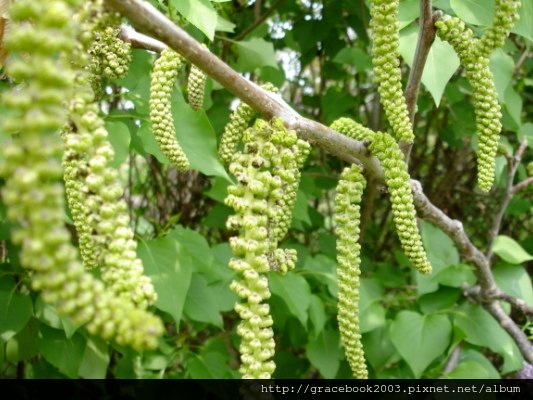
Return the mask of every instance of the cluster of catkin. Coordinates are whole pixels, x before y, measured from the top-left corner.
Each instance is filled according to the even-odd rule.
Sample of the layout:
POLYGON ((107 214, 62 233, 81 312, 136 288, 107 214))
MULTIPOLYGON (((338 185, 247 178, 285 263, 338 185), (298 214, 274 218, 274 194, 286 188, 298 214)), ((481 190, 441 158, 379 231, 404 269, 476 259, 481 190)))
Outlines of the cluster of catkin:
POLYGON ((501 109, 498 99, 493 75, 489 67, 489 57, 496 48, 503 46, 505 40, 518 17, 518 10, 521 0, 496 0, 495 13, 491 26, 486 30, 481 38, 475 37, 474 32, 459 18, 445 15, 436 22, 437 34, 441 39, 451 44, 456 52, 466 72, 466 76, 472 88, 472 96, 476 118, 476 132, 478 140, 477 155, 478 184, 481 190, 489 192, 494 182, 495 159, 497 152, 500 134, 502 127, 500 120, 502 116, 501 109))
POLYGON ((135 244, 124 205, 119 199, 121 194, 116 175, 107 165, 113 154, 103 123, 98 114, 90 84, 86 51, 91 42, 91 33, 83 30, 85 18, 81 2, 52 0, 41 1, 19 0, 10 7, 12 29, 6 43, 12 54, 19 55, 8 65, 8 72, 13 79, 24 84, 5 93, 1 103, 11 111, 11 117, 3 122, 4 129, 16 134, 4 150, 5 158, 0 167, 0 171, 6 182, 2 195, 9 208, 8 217, 17 224, 13 234, 13 242, 21 244, 21 264, 30 270, 32 287, 42 292, 43 299, 78 324, 85 324, 90 332, 140 350, 157 347, 157 338, 163 333, 163 326, 159 318, 146 311, 146 307, 155 301, 156 295, 149 279, 143 275, 142 265, 136 257, 135 244), (101 279, 97 278, 80 263, 63 220, 64 204, 62 177, 66 180, 67 193, 78 228, 83 221, 93 230, 83 232, 82 256, 89 266, 101 266, 101 279), (62 152, 65 171, 64 177, 60 161, 62 152), (79 205, 80 201, 88 202, 87 206, 79 205), (63 130, 63 141, 58 131, 63 130), (68 110, 63 104, 69 102, 68 110), (88 197, 81 199, 80 194, 88 197))
POLYGON ((239 233, 229 241, 234 256, 230 262, 230 267, 240 274, 241 279, 232 282, 231 287, 242 300, 234 307, 241 319, 237 331, 242 339, 239 349, 242 363, 240 370, 243 378, 270 378, 275 366, 273 360, 275 344, 273 339, 272 322, 269 307, 265 302, 270 296, 266 273, 273 271, 283 274, 294 268, 297 253, 291 249, 279 249, 278 244, 284 237, 288 229, 300 176, 300 170, 310 150, 308 143, 298 139, 295 132, 286 129, 280 119, 269 122, 259 119, 248 129, 242 124, 242 130, 236 133, 235 114, 242 113, 243 107, 238 107, 225 133, 243 140, 243 150, 234 153, 231 159, 230 170, 237 180, 237 184, 228 187, 228 194, 225 203, 236 211, 227 221, 227 228, 239 233))

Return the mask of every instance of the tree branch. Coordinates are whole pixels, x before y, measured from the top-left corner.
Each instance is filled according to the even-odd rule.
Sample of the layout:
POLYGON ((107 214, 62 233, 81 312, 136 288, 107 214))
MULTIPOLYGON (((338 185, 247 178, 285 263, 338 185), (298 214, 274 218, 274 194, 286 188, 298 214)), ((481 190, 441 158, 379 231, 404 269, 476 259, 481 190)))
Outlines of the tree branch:
MULTIPOLYGON (((268 119, 275 117, 282 119, 288 128, 296 130, 300 137, 336 156, 351 163, 355 162, 363 164, 367 173, 379 182, 383 182, 383 172, 378 160, 369 154, 365 143, 351 139, 319 123, 301 116, 278 96, 264 90, 239 74, 191 37, 148 3, 142 0, 105 0, 108 4, 130 20, 134 26, 153 35, 179 53, 190 62, 197 66, 231 92, 268 119)), ((464 230, 461 222, 450 219, 444 212, 433 205, 425 195, 419 182, 411 181, 415 203, 422 217, 434 223, 451 237, 463 258, 472 263, 476 269, 480 285, 481 303, 500 323, 514 339, 528 362, 533 363, 533 348, 522 331, 503 311, 496 300, 490 297, 499 292, 490 269, 490 263, 483 253, 473 245, 464 230)), ((129 32, 130 42, 140 44, 145 36, 129 32)), ((162 47, 156 42, 149 41, 152 51, 162 47)))
POLYGON ((526 188, 527 186, 532 185, 533 185, 533 177, 528 177, 530 178, 527 178, 521 182, 514 186, 512 190, 513 194, 515 194, 520 191, 526 188))
POLYGON ((496 299, 505 301, 510 304, 515 308, 522 312, 525 315, 531 318, 533 317, 533 306, 529 305, 523 299, 518 299, 503 292, 499 291, 493 295, 493 298, 496 299))
MULTIPOLYGON (((533 346, 525 334, 517 325, 503 310, 494 296, 503 294, 496 284, 490 268, 490 263, 483 253, 473 245, 464 230, 462 223, 456 220, 451 219, 429 201, 422 191, 422 187, 418 181, 411 181, 415 196, 415 204, 421 215, 424 219, 432 222, 448 234, 458 248, 461 255, 475 266, 476 270, 476 274, 480 283, 477 298, 478 302, 488 311, 509 334, 517 344, 523 356, 529 363, 533 363, 533 346)), ((505 294, 507 302, 512 296, 505 294)), ((516 299, 514 305, 520 300, 516 299)))
POLYGON ((533 317, 533 306, 527 304, 524 300, 516 298, 515 297, 503 292, 499 289, 494 290, 489 296, 483 294, 479 285, 470 286, 466 285, 462 287, 465 296, 472 299, 479 303, 496 300, 500 300, 504 301, 508 303, 528 317, 533 317))
POLYGON ((529 364, 533 363, 533 347, 527 336, 505 312, 497 301, 494 301, 483 305, 490 313, 509 334, 515 341, 525 359, 529 364))
POLYGON ((362 142, 351 139, 319 123, 301 116, 283 101, 281 97, 265 90, 236 72, 197 41, 176 25, 149 3, 142 0, 105 0, 108 4, 130 20, 136 27, 150 33, 176 51, 189 61, 197 66, 231 92, 268 119, 275 117, 282 118, 287 128, 297 130, 302 138, 336 156, 351 163, 356 162, 362 164, 369 173, 381 177, 382 171, 378 161, 368 153, 367 147, 362 142))
POLYGON ((120 37, 123 41, 131 44, 135 48, 140 48, 159 53, 168 47, 166 44, 151 37, 138 32, 134 29, 126 25, 121 25, 120 37))
POLYGON ((416 106, 423 73, 429 52, 435 39, 436 31, 434 24, 434 17, 431 0, 420 0, 420 27, 416 50, 405 91, 406 102, 411 122, 414 122, 414 118, 416 113, 416 106))
POLYGON ((488 260, 482 252, 472 244, 465 231, 461 222, 450 218, 441 210, 431 203, 424 193, 421 184, 417 181, 411 180, 413 190, 415 195, 414 197, 415 205, 419 211, 421 217, 433 223, 446 233, 454 242, 463 258, 469 261, 475 266, 481 289, 486 298, 498 290, 492 274, 488 260))
MULTIPOLYGON (((412 125, 414 125, 414 121, 416 113, 416 108, 423 73, 429 52, 436 36, 436 29, 434 25, 435 20, 431 0, 420 0, 420 24, 419 33, 416 50, 405 91, 405 95, 407 107, 412 125)), ((410 153, 412 148, 412 144, 407 144, 402 146, 407 162, 409 161, 410 153)))

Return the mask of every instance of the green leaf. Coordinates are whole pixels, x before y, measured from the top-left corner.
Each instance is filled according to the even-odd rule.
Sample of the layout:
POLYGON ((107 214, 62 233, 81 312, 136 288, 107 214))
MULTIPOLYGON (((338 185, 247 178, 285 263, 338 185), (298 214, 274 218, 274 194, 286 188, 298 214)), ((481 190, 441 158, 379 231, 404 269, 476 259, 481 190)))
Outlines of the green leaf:
POLYGON ((309 363, 306 357, 297 356, 291 352, 285 351, 276 351, 274 358, 275 363, 276 367, 273 378, 276 379, 280 378, 285 379, 297 379, 306 374, 309 369, 309 363))
MULTIPOLYGON (((138 149, 132 145, 138 152, 142 151, 149 154, 153 155, 159 162, 166 165, 170 165, 170 162, 161 150, 156 140, 152 130, 150 122, 146 121, 142 121, 140 126, 137 132, 137 135, 140 140, 142 145, 142 149, 138 149)), ((143 152, 139 154, 144 155, 143 152)))
POLYGON ((381 282, 376 279, 372 278, 362 278, 360 281, 360 301, 359 308, 361 314, 365 312, 372 304, 379 301, 383 298, 384 290, 381 284, 381 282))
POLYGON ((108 138, 113 147, 115 154, 114 160, 110 163, 110 166, 116 168, 120 166, 127 158, 129 154, 129 148, 131 139, 131 135, 127 125, 122 122, 116 121, 111 121, 107 120, 106 123, 106 127, 109 134, 108 138))
POLYGON ((236 25, 233 23, 224 18, 219 15, 217 17, 217 22, 216 31, 227 32, 234 32, 235 28, 236 25))
POLYGON ((360 327, 361 333, 369 332, 385 324, 385 310, 379 302, 382 299, 384 291, 380 281, 374 278, 362 278, 360 284, 360 299, 359 303, 360 323, 360 327))
POLYGON ((192 24, 200 30, 212 41, 214 37, 215 29, 217 25, 217 15, 216 11, 209 0, 171 0, 170 4, 184 17, 192 24))
POLYGON ((529 1, 522 1, 521 3, 522 5, 519 11, 520 18, 517 22, 512 30, 512 32, 516 33, 523 36, 533 42, 533 29, 532 31, 533 23, 533 2, 529 1))
POLYGON ((416 19, 419 15, 419 0, 403 0, 400 2, 398 18, 400 29, 402 29, 416 19))
POLYGON ((504 96, 505 96, 504 103, 505 108, 511 117, 515 124, 519 127, 521 126, 521 117, 523 106, 523 101, 521 96, 510 84, 506 90, 504 96))
POLYGON ((448 379, 501 379, 500 375, 489 360, 482 354, 472 349, 465 349, 461 355, 461 361, 457 367, 449 373, 443 376, 448 379))
POLYGON ((33 304, 29 295, 15 292, 15 286, 11 289, 7 290, 0 290, 0 338, 5 341, 9 340, 24 328, 33 314, 33 304))
POLYGON ((533 291, 531 279, 524 267, 517 265, 500 265, 493 267, 492 271, 498 287, 506 293, 521 299, 525 301, 528 304, 533 306, 533 291))
POLYGON ((174 239, 184 247, 190 255, 192 257, 194 270, 202 273, 206 277, 207 277, 214 273, 215 281, 218 277, 215 270, 213 272, 213 266, 214 258, 206 239, 199 233, 190 229, 185 228, 181 226, 178 226, 168 233, 169 237, 174 239))
POLYGON ((392 323, 390 329, 390 336, 393 344, 412 370, 416 378, 419 378, 432 361, 443 355, 450 342, 451 336, 451 324, 448 318, 444 315, 422 315, 416 312, 410 311, 400 311, 392 323))
POLYGON ((209 368, 208 364, 200 357, 194 354, 193 353, 187 362, 187 369, 189 374, 192 379, 215 379, 209 368))
POLYGON ((438 291, 421 296, 418 300, 418 303, 422 312, 426 314, 445 309, 450 308, 454 306, 461 295, 461 293, 459 289, 443 287, 438 290, 438 291))
POLYGON ((50 328, 45 325, 41 325, 40 330, 40 336, 38 342, 40 351, 43 357, 60 371, 71 378, 76 378, 84 356, 86 345, 86 341, 80 334, 74 335, 71 339, 67 339, 64 332, 50 328))
POLYGON ((421 226, 423 242, 429 259, 433 266, 447 267, 447 266, 459 264, 460 258, 457 250, 452 240, 442 230, 431 224, 423 221, 421 226))
POLYGON ((290 271, 285 277, 275 273, 269 275, 270 286, 272 293, 280 297, 287 306, 292 315, 296 317, 305 328, 307 325, 308 311, 311 301, 311 291, 308 283, 305 278, 290 271))
POLYGON ((219 304, 217 297, 210 288, 207 280, 202 276, 196 273, 193 273, 190 286, 185 303, 184 312, 187 317, 195 321, 207 323, 215 326, 221 328, 223 327, 222 318, 220 314, 219 304))
POLYGON ((357 72, 364 72, 372 67, 372 59, 368 53, 359 48, 352 47, 350 48, 345 48, 339 51, 335 57, 334 56, 333 62, 341 64, 351 65, 355 66, 357 72))
POLYGON ((108 346, 102 339, 96 338, 90 338, 87 342, 79 370, 78 374, 81 378, 90 379, 104 379, 106 376, 107 370, 110 360, 110 356, 108 350, 108 346))
POLYGON ((325 95, 321 96, 321 105, 324 120, 328 125, 354 107, 355 103, 355 98, 350 94, 340 90, 336 88, 329 88, 325 95))
MULTIPOLYGON (((422 77, 422 82, 424 86, 431 94, 437 106, 439 105, 443 94, 447 84, 459 66, 460 62, 452 46, 437 37, 430 50, 428 56, 422 77)), ((401 31, 400 38, 400 53, 407 64, 411 67, 414 59, 419 28, 418 25, 413 25, 401 31)))
POLYGON ((482 365, 475 361, 468 360, 460 363, 454 370, 444 376, 448 379, 498 379, 500 378, 499 374, 494 375, 489 371, 482 365))
POLYGON ((216 135, 210 123, 208 118, 203 110, 195 111, 184 101, 183 94, 178 90, 174 90, 172 98, 172 112, 174 119, 174 124, 178 141, 189 159, 192 168, 198 170, 204 174, 210 176, 218 176, 232 182, 224 168, 218 159, 216 135))
POLYGON ((298 190, 293 211, 292 217, 294 221, 298 220, 306 223, 311 225, 311 219, 310 219, 308 202, 309 200, 305 192, 298 190))
POLYGON ((379 370, 389 363, 394 362, 395 359, 399 357, 397 352, 390 338, 389 331, 385 326, 364 334, 362 340, 365 357, 375 370, 379 370))
POLYGON ((42 296, 38 296, 35 305, 35 314, 38 319, 42 322, 53 328, 58 329, 64 331, 67 338, 71 338, 80 326, 75 326, 68 317, 58 314, 54 307, 46 303, 42 300, 42 296))
POLYGON ((457 265, 449 266, 439 272, 440 273, 435 274, 435 278, 441 285, 453 287, 457 287, 458 288, 466 284, 473 285, 476 281, 476 276, 474 270, 470 265, 462 264, 457 265))
POLYGON ((306 353, 312 365, 316 367, 324 378, 331 379, 335 377, 339 368, 341 358, 343 358, 343 353, 340 347, 340 339, 338 331, 328 330, 324 330, 315 341, 310 342, 306 347, 306 353))
POLYGON ((272 43, 268 42, 263 39, 257 38, 253 38, 247 41, 241 41, 234 43, 238 54, 237 68, 241 71, 253 72, 258 68, 269 66, 278 69, 279 67, 276 61, 275 51, 272 43))
POLYGON ((148 241, 141 240, 139 243, 138 252, 139 256, 143 262, 146 274, 151 278, 158 296, 155 306, 159 309, 168 313, 173 317, 177 325, 179 326, 187 294, 191 280, 192 268, 192 261, 188 251, 174 239, 168 236, 148 241))
POLYGON ((206 196, 218 202, 223 203, 227 195, 227 187, 229 186, 230 182, 227 181, 218 177, 210 178, 211 186, 207 191, 203 192, 206 196))
POLYGON ((118 84, 128 89, 127 93, 124 95, 125 99, 130 100, 135 106, 135 113, 139 116, 148 116, 149 110, 148 100, 150 97, 150 72, 152 69, 153 56, 147 51, 138 49, 133 49, 132 53, 133 57, 128 73, 125 77, 117 81, 118 84))
POLYGON ((493 252, 505 261, 512 264, 520 264, 524 262, 533 260, 533 256, 527 252, 513 239, 509 237, 504 235, 500 235, 495 239, 493 247, 493 252))
POLYGON ((499 102, 504 102, 505 98, 505 93, 509 85, 512 81, 515 64, 513 58, 506 53, 501 49, 496 49, 490 59, 490 69, 494 77, 494 81, 498 95, 499 102))
POLYGON ((29 359, 39 353, 37 340, 38 336, 39 322, 35 319, 31 319, 27 325, 16 335, 7 341, 6 346, 6 360, 12 363, 16 363, 20 361, 24 361, 29 359))
POLYGON ((433 273, 429 275, 423 275, 416 273, 415 278, 417 282, 417 291, 419 295, 437 291, 440 280, 440 274, 448 267, 459 264, 460 259, 456 248, 452 240, 441 230, 428 222, 422 221, 420 226, 422 239, 427 253, 428 258, 433 267, 433 273))
POLYGON ((379 327, 384 326, 386 322, 385 317, 385 310, 383 306, 376 302, 370 305, 369 307, 365 308, 364 312, 361 312, 360 319, 360 329, 361 333, 369 332, 379 327))
POLYGON ((519 350, 514 342, 507 332, 500 326, 492 316, 479 305, 471 304, 464 304, 454 318, 454 325, 465 335, 465 341, 478 346, 487 347, 504 358, 504 363, 502 373, 506 373, 521 368, 523 360, 519 350))
POLYGON ((312 333, 311 338, 316 339, 320 333, 324 330, 325 325, 327 321, 327 317, 324 304, 321 298, 315 295, 311 295, 309 310, 309 319, 312 325, 312 333))
POLYGON ((491 24, 494 13, 494 1, 480 0, 450 0, 451 7, 458 17, 464 20, 465 22, 477 25, 488 26, 491 24))
POLYGON ((521 126, 519 134, 519 139, 522 140, 525 138, 527 139, 529 148, 533 148, 533 123, 529 122, 527 122, 521 126))

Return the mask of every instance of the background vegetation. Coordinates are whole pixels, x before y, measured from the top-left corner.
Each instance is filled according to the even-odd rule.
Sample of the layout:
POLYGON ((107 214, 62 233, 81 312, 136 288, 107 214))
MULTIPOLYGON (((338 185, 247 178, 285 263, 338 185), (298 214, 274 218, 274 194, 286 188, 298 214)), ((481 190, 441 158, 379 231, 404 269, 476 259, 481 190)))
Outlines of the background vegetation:
MULTIPOLYGON (((18 249, 10 241, 10 225, 0 204, 0 369, 2 377, 164 378, 238 378, 237 316, 233 310, 237 297, 228 289, 234 273, 227 266, 231 254, 225 222, 231 210, 222 203, 231 179, 216 155, 217 141, 236 103, 233 95, 209 78, 204 111, 193 111, 184 99, 185 70, 173 95, 172 109, 179 139, 195 171, 180 173, 168 163, 151 134, 148 113, 150 74, 155 54, 135 48, 128 77, 108 82, 101 106, 116 154, 114 163, 121 173, 145 271, 152 278, 159 297, 155 306, 168 330, 157 351, 138 353, 88 335, 42 302, 38 293, 29 291, 28 276, 18 263, 18 249)), ((469 86, 452 48, 436 38, 426 64, 415 123, 415 144, 411 153, 410 174, 421 182, 427 197, 450 217, 461 221, 473 244, 487 254, 499 289, 533 307, 530 273, 533 263, 533 186, 514 189, 528 178, 526 165, 533 160, 533 57, 533 2, 523 1, 521 17, 505 47, 492 54, 491 66, 503 112, 503 132, 497 163, 497 182, 490 194, 482 194, 476 188, 475 147, 475 121, 469 86), (514 157, 522 142, 522 160, 514 157)), ((496 378, 515 374, 525 367, 524 357, 515 341, 479 302, 476 295, 477 273, 448 235, 428 221, 420 221, 423 240, 435 271, 429 277, 415 274, 401 250, 393 225, 389 200, 380 183, 370 179, 362 204, 362 279, 360 308, 364 347, 372 378, 496 378)), ((255 82, 271 82, 280 87, 282 96, 298 113, 327 125, 340 116, 349 116, 374 129, 387 129, 373 80, 368 31, 369 13, 365 0, 322 1, 244 0, 150 0, 157 7, 236 70, 255 82)), ((275 378, 351 377, 340 342, 336 318, 336 255, 332 212, 337 178, 345 163, 316 147, 304 168, 290 232, 282 246, 298 250, 298 267, 286 276, 270 275, 271 303, 277 347, 275 378)), ((478 33, 491 22, 494 0, 434 0, 433 6, 465 20, 478 33)), ((402 0, 400 10, 402 66, 406 80, 414 56, 418 32, 419 0, 402 0)), ((533 338, 533 326, 523 309, 502 303, 519 328, 533 338)), ((3 79, 1 89, 9 85, 8 77, 3 79)))

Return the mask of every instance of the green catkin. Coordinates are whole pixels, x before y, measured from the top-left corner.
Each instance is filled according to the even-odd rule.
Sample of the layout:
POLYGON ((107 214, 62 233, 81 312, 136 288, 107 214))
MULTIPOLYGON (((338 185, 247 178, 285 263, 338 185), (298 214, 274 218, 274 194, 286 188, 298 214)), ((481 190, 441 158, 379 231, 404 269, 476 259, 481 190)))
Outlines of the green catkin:
MULTIPOLYGON (((64 147, 62 163, 64 174, 64 181, 67 201, 78 236, 79 248, 84 266, 89 269, 97 267, 103 250, 101 245, 97 244, 92 233, 96 228, 88 223, 91 213, 86 200, 90 192, 85 181, 89 170, 87 150, 93 139, 90 135, 83 135, 77 132, 75 123, 71 120, 66 128, 62 132, 64 147)), ((82 33, 80 37, 82 43, 77 54, 73 56, 74 64, 89 71, 93 91, 101 91, 101 71, 95 76, 94 65, 96 58, 91 56, 87 61, 86 49, 93 46, 96 31, 103 28, 102 23, 109 19, 109 14, 104 13, 102 0, 85 1, 75 17, 76 23, 80 24, 82 33)), ((87 89, 83 88, 77 97, 81 98, 84 92, 87 101, 92 101, 93 95, 87 89)))
POLYGON ((483 34, 478 44, 479 54, 480 56, 489 57, 494 50, 503 46, 510 31, 519 18, 518 10, 521 4, 521 0, 496 0, 494 17, 491 25, 483 34))
POLYGON ((273 156, 271 162, 271 172, 274 177, 279 177, 282 183, 281 190, 273 194, 272 205, 271 210, 275 210, 271 217, 269 230, 274 240, 279 242, 284 238, 290 226, 292 217, 301 175, 301 171, 309 153, 311 148, 307 142, 300 140, 296 140, 296 134, 293 132, 289 133, 284 126, 282 121, 278 119, 273 119, 272 124, 273 132, 271 136, 271 141, 276 145, 281 146, 282 150, 278 154, 273 156))
POLYGON ((369 149, 380 161, 384 171, 385 179, 389 192, 396 229, 401 243, 405 253, 418 271, 423 274, 430 274, 432 269, 425 252, 417 224, 412 192, 409 182, 410 177, 404 159, 402 152, 394 138, 387 133, 379 132, 374 132, 362 126, 349 118, 340 118, 331 125, 333 129, 357 140, 370 140, 369 149))
POLYGON ((131 300, 141 309, 155 303, 157 296, 149 278, 144 275, 142 263, 136 254, 137 244, 132 230, 126 204, 122 197, 123 191, 120 184, 117 171, 110 167, 115 154, 107 138, 108 134, 102 119, 98 117, 98 108, 90 93, 80 96, 89 83, 88 77, 79 76, 77 95, 70 107, 71 116, 77 128, 71 132, 66 142, 66 151, 87 154, 85 183, 89 192, 84 200, 89 210, 89 215, 86 221, 91 230, 92 237, 98 249, 98 263, 101 267, 101 278, 106 283, 108 290, 116 296, 131 300))
POLYGON ((361 166, 353 165, 344 169, 337 186, 335 201, 335 220, 337 224, 336 232, 337 236, 337 258, 339 266, 337 271, 339 292, 338 297, 338 323, 342 342, 345 348, 346 356, 355 378, 360 379, 368 379, 368 374, 361 339, 359 318, 360 254, 361 247, 359 243, 360 226, 360 205, 363 191, 366 185, 361 166))
POLYGON ((266 168, 261 166, 269 163, 269 151, 265 152, 268 142, 254 130, 245 132, 245 153, 235 154, 235 160, 230 166, 230 170, 236 177, 239 183, 228 188, 228 194, 225 203, 234 209, 239 220, 233 218, 232 223, 227 222, 231 230, 239 229, 239 236, 231 238, 230 243, 234 257, 230 261, 230 267, 243 276, 241 280, 232 282, 231 287, 244 301, 235 305, 235 309, 241 319, 236 332, 242 337, 239 349, 242 364, 240 370, 243 378, 260 378, 269 379, 275 368, 275 364, 271 359, 274 355, 275 346, 272 327, 273 322, 268 304, 264 303, 270 296, 266 274, 271 269, 267 256, 272 249, 271 242, 267 240, 268 230, 268 218, 265 212, 268 207, 267 197, 270 192, 281 186, 281 182, 275 180, 266 168))
POLYGON ((9 219, 16 223, 12 236, 13 242, 21 245, 20 264, 30 270, 33 289, 42 291, 43 300, 52 305, 62 314, 70 317, 75 324, 87 324, 88 331, 107 339, 114 338, 120 345, 128 345, 138 350, 157 346, 157 337, 162 334, 163 326, 158 318, 134 307, 133 303, 113 296, 100 281, 87 272, 77 260, 77 252, 70 242, 70 236, 64 224, 64 201, 61 180, 62 172, 59 160, 61 153, 61 140, 57 132, 68 122, 63 102, 75 93, 76 76, 68 57, 62 55, 75 53, 77 32, 74 20, 74 9, 81 4, 77 1, 43 0, 19 0, 10 7, 12 32, 6 40, 6 45, 17 58, 12 59, 8 67, 8 73, 16 82, 24 82, 23 86, 3 93, 2 100, 3 106, 11 110, 10 117, 3 120, 3 129, 16 134, 2 147, 4 158, 0 166, 0 174, 6 182, 2 193, 9 219))
POLYGON ((401 142, 412 143, 414 139, 413 128, 410 120, 406 102, 402 89, 399 55, 399 29, 398 20, 399 0, 372 0, 370 26, 372 30, 372 58, 374 69, 375 81, 378 85, 378 90, 385 113, 394 133, 396 139, 401 142))
MULTIPOLYGON (((253 109, 248 105, 244 103, 240 103, 230 115, 230 120, 226 125, 223 133, 221 137, 218 151, 219 157, 223 162, 229 165, 231 162, 233 156, 236 152, 238 144, 242 138, 244 132, 249 126, 253 118, 257 116, 253 109)), ((274 93, 278 93, 278 88, 271 83, 266 83, 260 86, 265 90, 274 93)))
POLYGON ((65 131, 61 134, 64 140, 64 146, 63 159, 62 163, 66 197, 78 237, 79 250, 84 266, 89 269, 96 268, 99 264, 98 258, 100 250, 93 239, 91 226, 87 223, 91 212, 87 206, 86 200, 89 190, 85 182, 85 179, 88 172, 85 158, 77 149, 78 143, 70 131, 65 131))
POLYGON ((102 93, 102 78, 113 80, 122 78, 127 75, 132 58, 131 44, 123 41, 120 37, 120 15, 115 13, 104 10, 102 0, 86 1, 92 9, 92 13, 88 16, 93 24, 93 37, 92 44, 88 51, 90 55, 90 62, 88 68, 91 72, 91 82, 93 89, 98 98, 102 93))
POLYGON ((267 256, 269 262, 270 270, 278 273, 283 276, 287 274, 289 271, 294 270, 297 259, 297 254, 296 250, 292 249, 276 249, 268 253, 267 256))
POLYGON ((83 43, 71 57, 71 64, 78 67, 75 95, 69 105, 71 123, 70 128, 63 136, 65 149, 64 153, 65 179, 69 206, 74 210, 82 208, 83 214, 72 213, 76 226, 84 225, 79 238, 84 238, 82 256, 84 262, 88 257, 83 256, 88 246, 92 257, 89 261, 101 266, 101 277, 110 292, 116 296, 131 300, 137 307, 144 308, 155 303, 157 296, 150 279, 144 275, 142 263, 136 254, 137 244, 130 226, 130 221, 126 203, 122 198, 122 188, 119 182, 118 172, 109 165, 115 156, 103 121, 98 114, 98 109, 90 83, 91 75, 85 68, 90 62, 85 50, 91 46, 91 28, 94 22, 87 18, 91 11, 92 6, 81 10, 77 17, 83 28, 83 43), (83 208, 77 201, 81 198, 83 202, 83 208), (69 189, 75 182, 75 191, 69 189), (82 181, 74 181, 81 176, 82 181), (75 165, 70 164, 72 160, 76 161, 75 165), (90 237, 85 236, 90 232, 90 237))
POLYGON ((188 100, 190 105, 194 110, 198 110, 202 108, 204 103, 205 88, 206 82, 207 77, 205 73, 195 65, 192 65, 190 71, 188 78, 188 88, 187 86, 188 100))
POLYGON ((235 209, 235 214, 229 218, 227 223, 228 229, 239 231, 238 236, 231 238, 230 243, 234 257, 230 261, 230 267, 242 275, 242 280, 232 282, 231 287, 244 301, 234 307, 242 320, 237 330, 242 339, 240 349, 242 364, 240 370, 243 378, 256 378, 269 379, 276 366, 272 360, 275 344, 273 339, 272 322, 268 304, 263 303, 270 297, 266 273, 273 270, 284 274, 295 266, 296 251, 277 249, 278 240, 274 233, 283 210, 278 201, 291 188, 282 177, 284 170, 287 175, 293 172, 293 166, 299 162, 299 151, 307 146, 296 137, 296 133, 285 129, 280 121, 274 121, 270 124, 260 119, 243 133, 244 151, 235 153, 229 171, 236 177, 238 184, 229 186, 225 204, 235 209))
POLYGON ((255 114, 251 107, 244 103, 240 103, 230 116, 230 120, 226 126, 221 137, 218 153, 220 158, 224 163, 229 164, 232 160, 233 156, 236 152, 237 146, 244 132, 248 127, 255 114))
POLYGON ((478 140, 477 158, 478 184, 481 190, 488 192, 492 187, 494 180, 495 159, 498 147, 500 133, 502 126, 500 120, 502 116, 492 73, 489 67, 489 58, 479 54, 480 44, 480 39, 475 38, 473 33, 459 18, 444 16, 435 23, 437 34, 441 39, 450 43, 454 48, 460 59, 461 64, 466 69, 466 76, 472 88, 472 95, 476 119, 476 132, 478 140))
POLYGON ((151 77, 150 106, 150 118, 152 125, 154 135, 162 151, 169 160, 181 171, 185 171, 189 170, 190 164, 188 159, 177 140, 171 108, 171 95, 174 87, 174 83, 182 63, 182 59, 180 55, 168 47, 162 51, 160 56, 155 62, 153 68, 151 77))

